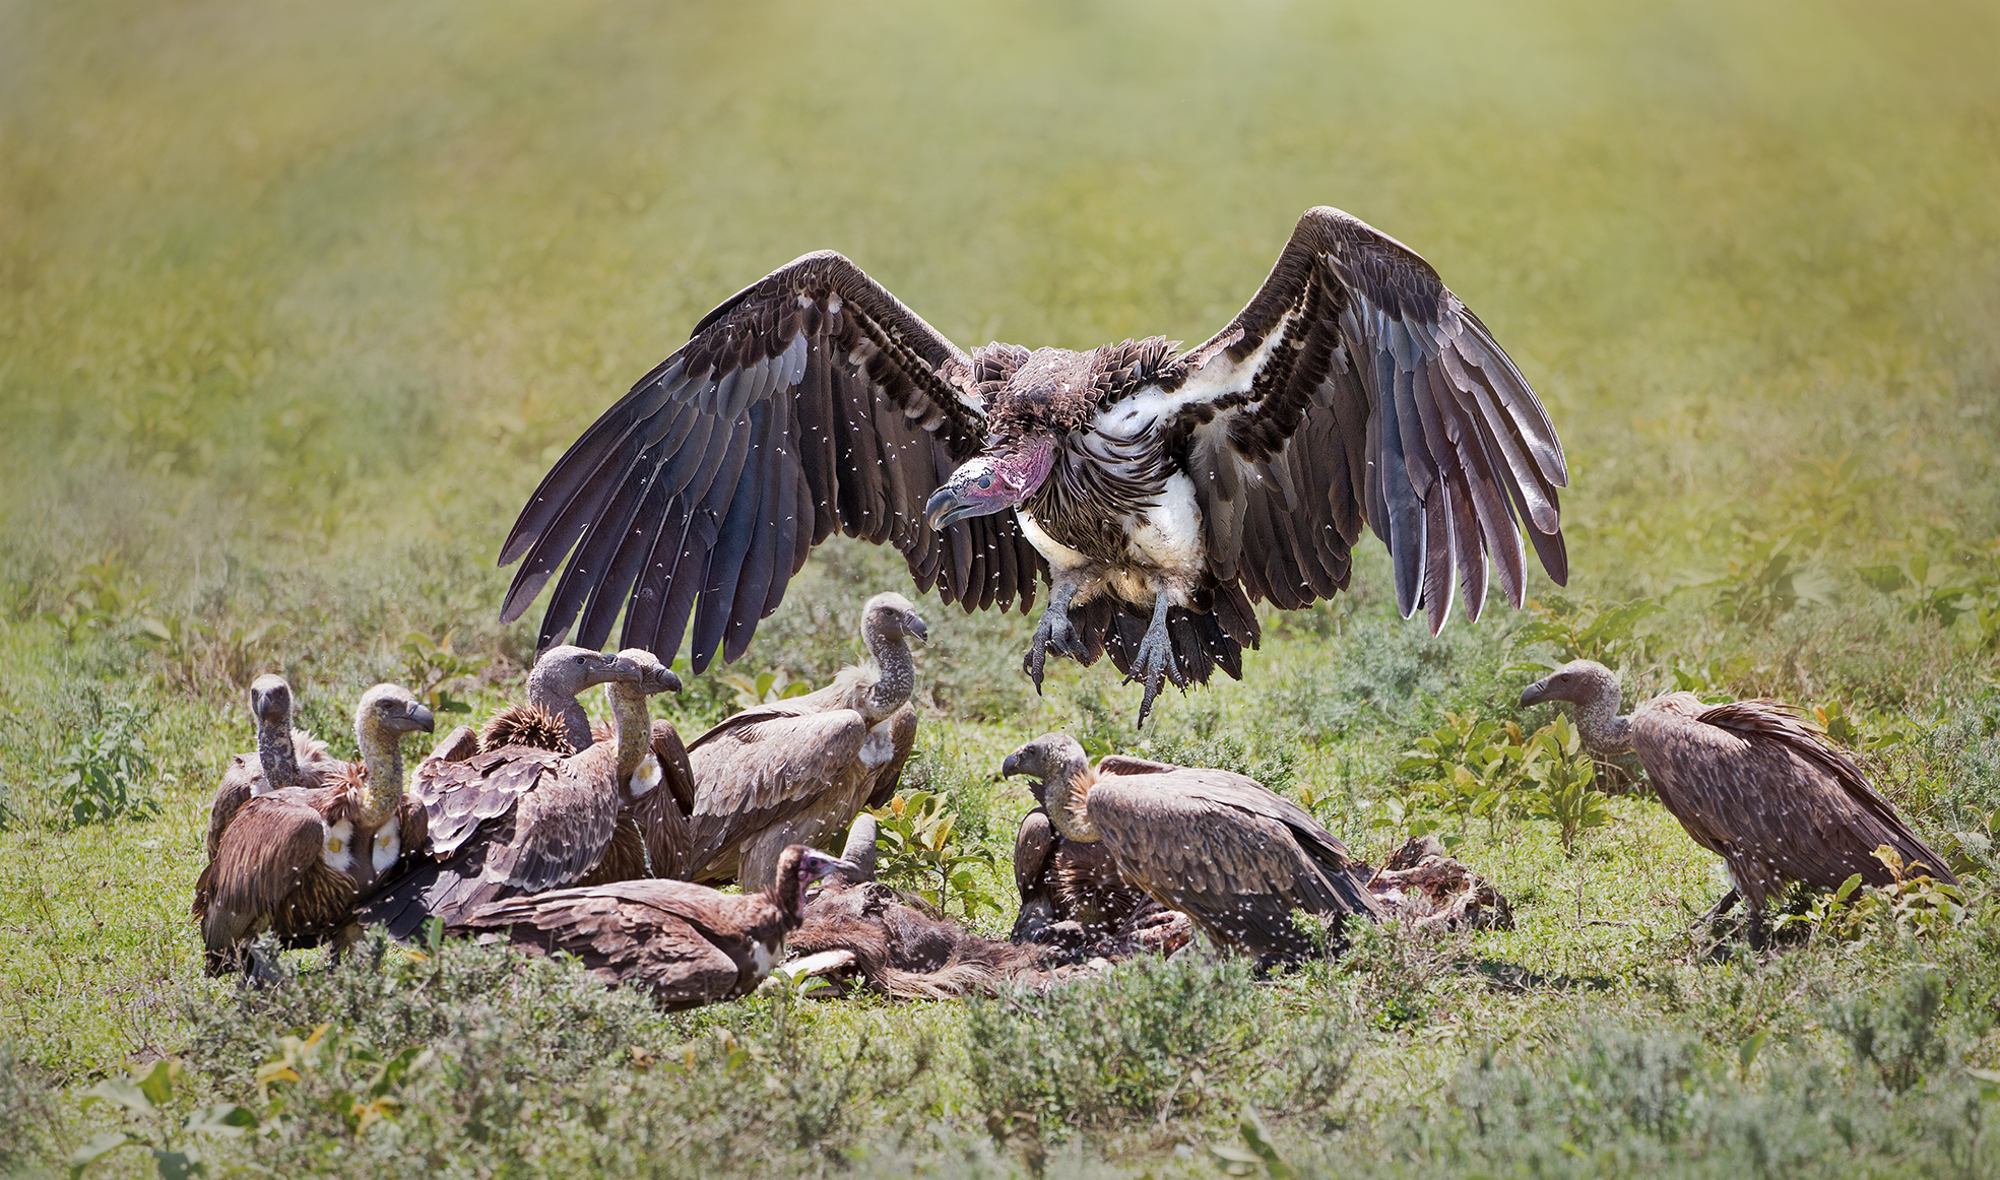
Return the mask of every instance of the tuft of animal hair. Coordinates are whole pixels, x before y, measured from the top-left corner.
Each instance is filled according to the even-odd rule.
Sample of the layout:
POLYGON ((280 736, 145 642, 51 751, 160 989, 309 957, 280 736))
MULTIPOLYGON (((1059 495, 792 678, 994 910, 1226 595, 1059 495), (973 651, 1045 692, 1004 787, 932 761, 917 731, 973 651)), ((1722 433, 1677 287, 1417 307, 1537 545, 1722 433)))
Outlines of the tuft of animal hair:
POLYGON ((486 724, 480 735, 482 750, 489 751, 508 745, 521 745, 547 750, 566 755, 574 753, 561 717, 547 710, 531 704, 511 706, 494 715, 486 724))

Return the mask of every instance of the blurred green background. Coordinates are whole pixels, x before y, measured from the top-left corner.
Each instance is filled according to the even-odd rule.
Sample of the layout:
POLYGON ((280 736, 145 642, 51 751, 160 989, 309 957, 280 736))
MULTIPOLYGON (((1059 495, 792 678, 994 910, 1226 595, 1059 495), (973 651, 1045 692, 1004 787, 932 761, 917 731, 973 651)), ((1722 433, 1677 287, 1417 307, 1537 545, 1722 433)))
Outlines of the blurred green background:
MULTIPOLYGON (((1268 623, 1243 683, 1165 699, 1158 730, 1131 731, 1137 691, 1065 666, 1039 703, 1016 671, 1031 623, 927 608, 938 642, 920 657, 927 728, 916 780, 953 798, 964 838, 1005 854, 1026 794, 989 776, 1007 748, 1047 728, 1228 763, 1310 796, 1329 825, 1378 852, 1402 833, 1384 801, 1411 795, 1397 755, 1449 713, 1508 720, 1526 663, 1567 653, 1524 621, 1574 630, 1639 598, 1663 608, 1604 647, 1637 692, 1678 684, 1815 705, 1929 836, 1980 826, 2000 803, 2000 332, 2000 9, 1989 3, 1179 4, 1034 1, 1007 5, 0 3, 0 894, 0 923, 22 933, 1 1018, 27 1058, 67 1079, 185 1037, 177 997, 204 993, 185 907, 211 786, 227 752, 250 744, 241 687, 268 666, 300 685, 305 719, 342 749, 351 701, 376 678, 485 710, 515 693, 540 609, 502 629, 495 552, 518 506, 563 447, 723 297, 805 250, 838 248, 956 341, 1088 347, 1136 334, 1203 340, 1250 298, 1303 208, 1333 203, 1419 249, 1506 346, 1546 402, 1570 452, 1570 589, 1435 640, 1395 618, 1374 540, 1341 602, 1268 623), (64 782, 120 751, 139 751, 131 819, 86 824, 64 782)), ((1574 919, 1532 916, 1493 952, 1552 969, 1650 970, 1712 883, 1709 861, 1647 799, 1629 798, 1599 849, 1600 921, 1583 919, 1584 879, 1537 824, 1467 845, 1510 891, 1577 898, 1574 919)), ((906 579, 894 555, 836 542, 818 554, 741 669, 820 679, 854 656, 854 604, 906 579)), ((688 729, 735 707, 737 689, 712 675, 667 708, 688 729)))

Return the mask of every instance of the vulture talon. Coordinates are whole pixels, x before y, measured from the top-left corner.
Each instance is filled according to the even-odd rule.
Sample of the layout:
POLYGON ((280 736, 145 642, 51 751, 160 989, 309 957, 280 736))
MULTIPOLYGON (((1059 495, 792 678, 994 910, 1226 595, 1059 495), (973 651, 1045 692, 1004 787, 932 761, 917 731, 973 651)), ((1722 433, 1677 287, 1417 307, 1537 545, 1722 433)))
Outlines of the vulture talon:
POLYGON ((1034 634, 1031 647, 1024 660, 1024 671, 1031 677, 1039 695, 1042 689, 1047 653, 1052 648, 1059 655, 1084 663, 1086 648, 1069 618, 1068 607, 1071 595, 1059 593, 1044 611, 1034 634))
POLYGON ((1185 689, 1186 681, 1175 660, 1172 642, 1168 632, 1167 619, 1171 603, 1166 595, 1162 594, 1156 598, 1153 616, 1135 659, 1129 680, 1143 682, 1144 692, 1137 724, 1142 729, 1148 715, 1166 680, 1170 680, 1178 687, 1185 689))

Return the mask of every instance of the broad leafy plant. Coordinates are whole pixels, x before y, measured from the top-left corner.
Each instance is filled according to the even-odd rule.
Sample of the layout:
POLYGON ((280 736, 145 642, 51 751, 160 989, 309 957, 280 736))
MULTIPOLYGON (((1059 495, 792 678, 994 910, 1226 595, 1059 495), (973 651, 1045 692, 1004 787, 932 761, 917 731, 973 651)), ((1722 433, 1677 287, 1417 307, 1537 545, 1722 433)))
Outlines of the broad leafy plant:
POLYGON ((1595 789, 1595 763, 1582 748, 1581 739, 1565 713, 1560 715, 1533 738, 1540 754, 1527 774, 1538 786, 1528 801, 1530 814, 1556 823, 1559 842, 1565 855, 1575 856, 1576 839, 1582 832, 1604 825, 1610 820, 1603 793, 1595 789))
POLYGON ((954 898, 969 920, 983 910, 1001 913, 1002 904, 989 893, 976 866, 983 866, 990 874, 997 864, 993 852, 980 846, 968 849, 953 840, 959 814, 948 806, 945 796, 922 790, 903 790, 882 807, 871 811, 878 821, 879 873, 885 881, 910 890, 945 914, 954 898))
POLYGON ((117 1150, 129 1147, 149 1152, 160 1180, 181 1180, 185 1177, 208 1174, 208 1163, 201 1148, 201 1139, 239 1136, 256 1131, 261 1121, 254 1111, 236 1104, 216 1104, 178 1115, 176 1095, 183 1074, 178 1060, 160 1060, 128 1077, 106 1079, 85 1093, 82 1104, 84 1110, 100 1104, 119 1110, 125 1116, 123 1129, 95 1132, 69 1158, 71 1180, 75 1180, 117 1150))
POLYGON ((69 745, 55 760, 60 773, 57 780, 60 801, 73 825, 112 821, 122 817, 145 818, 158 814, 160 806, 146 785, 154 767, 146 747, 146 730, 154 710, 133 702, 117 702, 104 707, 100 726, 69 745))

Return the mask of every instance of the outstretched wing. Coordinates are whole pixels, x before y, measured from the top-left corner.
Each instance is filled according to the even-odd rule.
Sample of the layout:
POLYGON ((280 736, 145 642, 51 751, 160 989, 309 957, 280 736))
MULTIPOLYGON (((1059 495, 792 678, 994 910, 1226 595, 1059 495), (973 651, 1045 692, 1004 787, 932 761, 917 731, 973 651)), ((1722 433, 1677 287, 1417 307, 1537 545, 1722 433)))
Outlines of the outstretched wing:
POLYGON ((569 555, 544 617, 538 644, 550 646, 576 623, 578 644, 601 647, 621 609, 626 610, 621 642, 673 658, 692 616, 691 667, 704 672, 721 643, 726 661, 738 659, 813 547, 835 531, 897 546, 918 584, 970 609, 1031 602, 1038 559, 1010 513, 963 522, 938 534, 923 520, 924 503, 952 469, 979 452, 986 427, 972 363, 965 354, 839 254, 819 251, 788 264, 718 306, 697 325, 689 342, 662 362, 585 432, 541 482, 502 548, 500 564, 523 561, 502 608, 502 621, 518 617, 569 555))
POLYGON ((1558 584, 1567 580, 1567 560, 1559 525, 1557 489, 1567 485, 1567 471, 1556 433, 1528 383, 1487 330, 1415 252, 1346 213, 1322 206, 1306 212, 1259 293, 1223 332, 1182 356, 1186 376, 1155 403, 1128 407, 1159 422, 1192 476, 1205 521, 1210 572, 1224 585, 1240 577, 1250 595, 1291 610, 1343 589, 1364 521, 1391 549, 1399 605, 1406 618, 1422 605, 1435 632, 1449 613, 1454 566, 1474 620, 1484 602, 1491 559, 1509 600, 1518 607, 1524 594, 1524 553, 1516 521, 1524 523, 1544 567, 1558 584))

